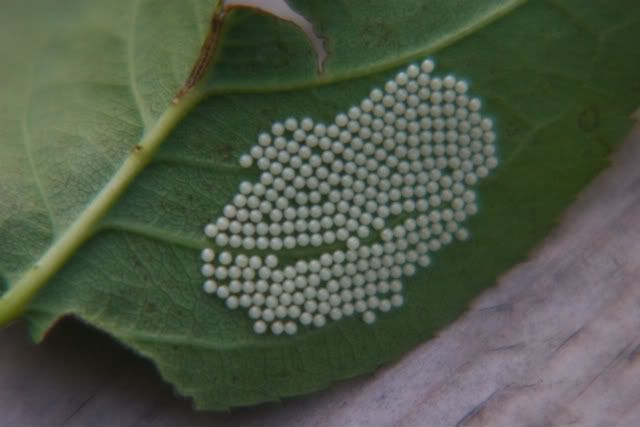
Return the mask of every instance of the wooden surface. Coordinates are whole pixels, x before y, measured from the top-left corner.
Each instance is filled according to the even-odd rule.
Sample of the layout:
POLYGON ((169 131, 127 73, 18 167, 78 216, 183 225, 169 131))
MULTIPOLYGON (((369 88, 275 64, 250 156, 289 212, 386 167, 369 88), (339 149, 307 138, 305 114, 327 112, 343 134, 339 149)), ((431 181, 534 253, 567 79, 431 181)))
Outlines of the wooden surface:
POLYGON ((151 365, 123 349, 107 337, 73 321, 64 321, 40 346, 29 345, 23 326, 19 324, 0 332, 0 426, 22 426, 350 426, 427 426, 609 425, 640 426, 640 128, 616 156, 613 167, 594 182, 569 211, 556 231, 533 253, 531 259, 502 277, 498 286, 484 293, 465 316, 393 365, 369 377, 346 381, 322 392, 276 404, 221 414, 193 412, 188 401, 174 396, 171 387, 163 383, 151 365))

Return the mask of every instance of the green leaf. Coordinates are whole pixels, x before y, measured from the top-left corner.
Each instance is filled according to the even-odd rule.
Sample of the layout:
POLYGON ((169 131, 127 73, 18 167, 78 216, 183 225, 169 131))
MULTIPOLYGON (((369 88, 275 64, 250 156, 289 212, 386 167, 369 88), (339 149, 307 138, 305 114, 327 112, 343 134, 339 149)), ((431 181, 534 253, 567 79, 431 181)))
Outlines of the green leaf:
POLYGON ((640 62, 634 42, 640 38, 640 11, 632 0, 546 1, 433 0, 429 1, 291 1, 327 40, 328 59, 319 75, 314 53, 303 33, 289 23, 252 10, 227 10, 208 74, 174 106, 171 102, 200 56, 215 1, 167 2, 148 0, 133 2, 109 0, 46 2, 14 0, 4 5, 0 28, 0 93, 0 269, 9 288, 0 302, 0 320, 9 321, 37 291, 25 314, 37 339, 62 315, 72 314, 105 331, 155 362, 161 374, 201 408, 217 409, 252 404, 313 391, 344 378, 369 372, 429 337, 461 313, 472 298, 518 261, 546 234, 578 193, 607 163, 608 155, 630 128, 629 115, 637 108, 640 91, 640 62), (304 330, 294 337, 253 334, 252 322, 241 309, 232 311, 202 291, 199 252, 207 243, 201 230, 232 199, 241 181, 257 179, 257 170, 238 168, 238 159, 275 120, 308 116, 325 123, 358 102, 409 63, 429 55, 436 59, 436 75, 452 74, 469 80, 472 93, 483 97, 484 109, 496 122, 501 165, 479 185, 480 211, 466 222, 473 238, 447 247, 434 256, 433 264, 405 282, 405 306, 381 315, 372 327, 355 317, 304 330))

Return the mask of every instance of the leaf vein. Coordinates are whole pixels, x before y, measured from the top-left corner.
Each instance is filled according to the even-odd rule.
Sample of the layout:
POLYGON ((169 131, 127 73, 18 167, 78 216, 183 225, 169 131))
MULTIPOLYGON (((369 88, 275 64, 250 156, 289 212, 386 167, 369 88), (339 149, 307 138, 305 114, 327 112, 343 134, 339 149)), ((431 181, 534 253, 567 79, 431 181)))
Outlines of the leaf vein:
POLYGON ((131 19, 127 41, 127 67, 129 75, 129 80, 131 89, 134 99, 136 105, 145 129, 149 126, 152 121, 145 107, 143 98, 138 87, 138 83, 136 79, 135 54, 135 31, 137 18, 141 0, 133 0, 132 7, 131 19))

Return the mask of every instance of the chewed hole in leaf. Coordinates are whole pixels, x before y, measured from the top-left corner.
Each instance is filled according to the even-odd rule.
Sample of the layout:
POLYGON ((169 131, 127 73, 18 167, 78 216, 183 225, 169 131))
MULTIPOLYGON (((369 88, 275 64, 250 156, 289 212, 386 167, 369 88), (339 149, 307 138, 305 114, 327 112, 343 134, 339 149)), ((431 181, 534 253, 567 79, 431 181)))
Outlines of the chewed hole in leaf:
POLYGON ((319 72, 323 72, 324 67, 324 63, 328 55, 325 46, 325 40, 316 32, 311 23, 302 15, 296 11, 284 0, 272 0, 268 2, 261 0, 227 0, 224 4, 228 7, 245 7, 254 8, 273 15, 279 18, 290 22, 296 25, 304 32, 314 49, 316 56, 317 68, 319 72))
POLYGON ((430 265, 434 253, 457 240, 466 240, 470 234, 465 225, 466 218, 478 212, 474 187, 498 165, 493 121, 480 114, 482 101, 469 95, 467 82, 451 75, 433 76, 434 64, 429 58, 398 73, 381 88, 375 88, 360 103, 337 115, 333 124, 316 123, 312 118, 289 117, 282 122, 274 122, 269 132, 260 133, 254 146, 238 160, 242 167, 255 169, 259 177, 256 182, 242 181, 237 192, 214 221, 205 226, 204 233, 213 243, 201 253, 204 292, 215 295, 230 309, 244 309, 254 322, 254 332, 295 335, 301 327, 322 327, 328 322, 356 315, 372 325, 380 314, 402 306, 404 280, 430 265))

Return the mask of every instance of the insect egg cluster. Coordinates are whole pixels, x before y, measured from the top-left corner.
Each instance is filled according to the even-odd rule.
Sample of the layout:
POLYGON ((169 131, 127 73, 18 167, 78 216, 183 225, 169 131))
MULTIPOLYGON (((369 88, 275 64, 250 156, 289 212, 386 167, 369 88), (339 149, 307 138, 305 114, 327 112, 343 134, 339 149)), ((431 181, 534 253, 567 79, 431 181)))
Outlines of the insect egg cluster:
POLYGON ((242 167, 256 169, 258 180, 241 182, 235 195, 213 222, 205 226, 204 232, 213 244, 201 253, 205 292, 221 298, 229 309, 243 308, 252 320, 255 333, 296 334, 300 327, 322 327, 329 321, 357 315, 368 324, 374 323, 378 315, 404 305, 403 288, 405 279, 431 264, 431 255, 456 240, 466 240, 469 234, 463 222, 477 212, 476 195, 472 188, 498 165, 492 119, 481 116, 481 101, 468 95, 468 83, 449 75, 442 77, 433 76, 434 63, 430 59, 409 66, 346 112, 337 114, 333 124, 316 123, 310 118, 290 118, 273 124, 270 131, 258 134, 257 142, 239 161, 242 167))

